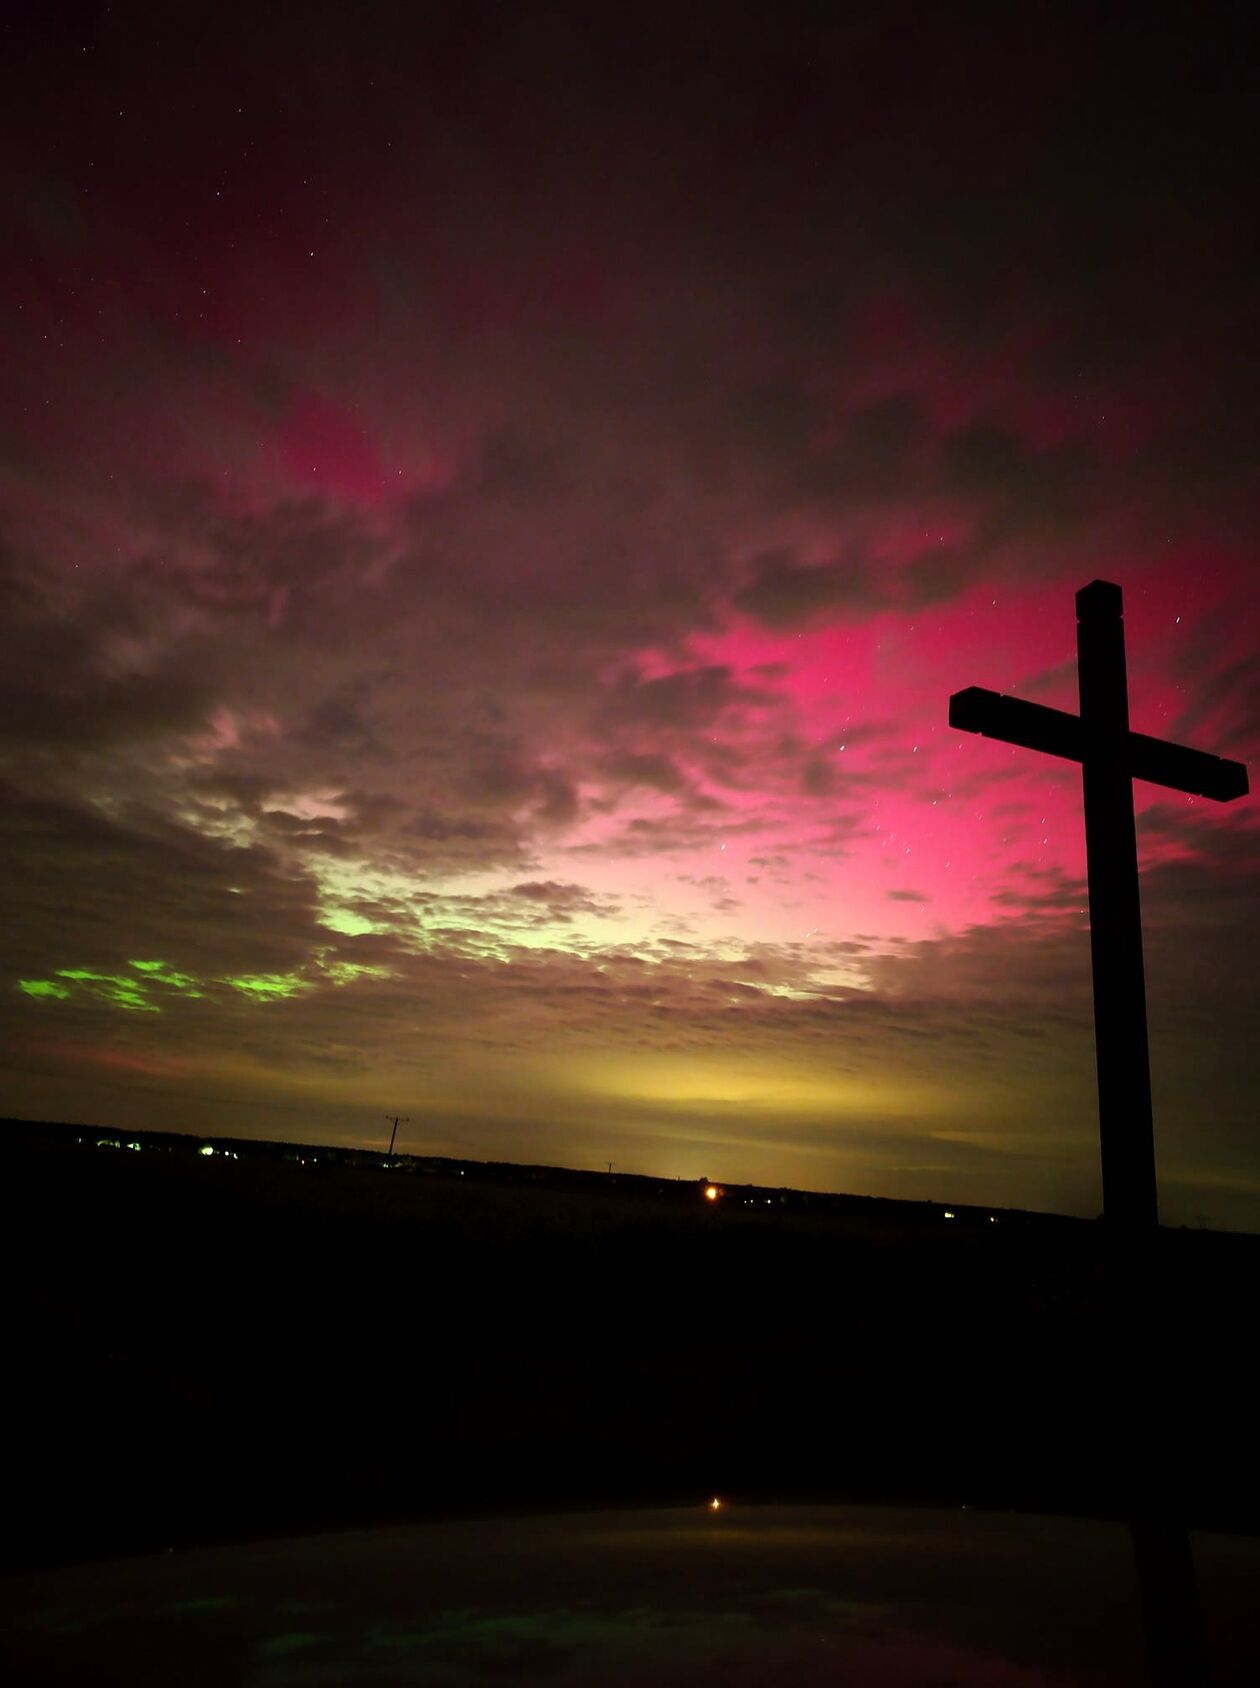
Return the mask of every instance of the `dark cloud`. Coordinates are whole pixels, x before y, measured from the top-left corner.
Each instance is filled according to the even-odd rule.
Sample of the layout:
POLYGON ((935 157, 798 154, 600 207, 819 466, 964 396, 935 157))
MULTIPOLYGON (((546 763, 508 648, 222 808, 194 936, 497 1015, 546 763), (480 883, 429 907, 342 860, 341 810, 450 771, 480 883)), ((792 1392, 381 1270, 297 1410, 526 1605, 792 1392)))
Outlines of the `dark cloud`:
POLYGON ((212 699, 210 686, 185 670, 164 665, 164 671, 115 675, 94 674, 66 661, 70 654, 63 645, 55 655, 45 647, 43 658, 37 677, 12 674, 0 688, 0 736, 34 745, 101 750, 119 741, 132 742, 194 727, 206 718, 212 699))
POLYGON ((930 424, 921 400, 911 391, 891 395, 856 410, 847 418, 839 441, 834 444, 824 460, 829 464, 832 492, 868 501, 883 500, 902 495, 921 473, 919 461, 931 438, 930 424))
POLYGON ((608 899, 595 898, 581 885, 547 882, 523 882, 510 888, 508 896, 544 906, 551 912, 562 912, 568 915, 584 912, 598 914, 607 913, 613 906, 608 899))
POLYGON ((964 555, 949 547, 941 546, 923 551, 906 565, 900 574, 898 584, 904 595, 906 607, 912 610, 923 609, 945 603, 963 593, 980 574, 980 559, 974 555, 964 555))
POLYGON ((820 756, 807 758, 802 767, 801 774, 801 789, 808 797, 832 797, 840 787, 839 771, 834 761, 820 756))
POLYGON ((654 752, 640 753, 625 751, 607 757, 602 764, 602 769, 610 779, 631 786, 643 786, 662 792, 676 794, 689 789, 686 777, 669 756, 654 752))
POLYGON ((478 465, 477 488, 478 496, 494 499, 549 498, 572 493, 574 489, 571 477, 566 474, 561 447, 542 439, 537 429, 520 424, 506 424, 490 434, 482 443, 478 465))
POLYGON ((1102 495, 1101 466, 1088 446, 1078 441, 1062 447, 1031 449, 1008 427, 991 418, 981 418, 945 438, 940 451, 939 470, 943 489, 979 506, 978 538, 986 548, 1016 537, 1061 538, 1081 528, 1095 510, 1102 495))
POLYGON ((1231 747, 1246 747, 1260 740, 1260 672, 1255 661, 1247 656, 1222 665, 1219 657, 1222 641, 1218 638, 1211 643, 1195 665, 1199 670, 1195 687, 1195 701, 1180 712, 1173 725, 1172 734, 1177 740, 1194 742, 1206 729, 1221 732, 1223 747, 1213 753, 1229 755, 1231 747))
POLYGON ((762 689, 741 684, 723 664, 710 664, 652 677, 634 672, 624 673, 601 699, 599 718, 610 725, 696 732, 714 724, 725 712, 773 703, 773 695, 762 689))
POLYGON ((782 549, 761 554, 752 561, 751 580, 734 595, 734 607, 772 627, 793 626, 825 611, 854 609, 867 614, 880 601, 867 563, 856 557, 830 564, 801 564, 791 552, 782 549))
POLYGON ((41 578, 32 565, 12 553, 0 559, 0 600, 6 625, 6 660, 0 680, 0 740, 67 751, 102 749, 116 743, 152 738, 199 724, 206 717, 213 694, 211 678, 200 671, 205 655, 191 639, 180 650, 153 639, 147 618, 109 583, 73 583, 59 593, 55 579, 41 578))
POLYGON ((312 703, 296 735, 313 749, 340 752, 359 758, 382 755, 384 749, 370 720, 371 685, 363 676, 342 683, 339 689, 312 703))
POLYGON ((291 874, 275 851, 216 839, 135 806, 115 816, 81 804, 32 798, 10 788, 0 809, 7 869, 3 894, 12 963, 41 977, 50 964, 114 968, 129 955, 161 956, 177 968, 198 973, 287 969, 305 957, 316 936, 313 887, 304 876, 291 874))

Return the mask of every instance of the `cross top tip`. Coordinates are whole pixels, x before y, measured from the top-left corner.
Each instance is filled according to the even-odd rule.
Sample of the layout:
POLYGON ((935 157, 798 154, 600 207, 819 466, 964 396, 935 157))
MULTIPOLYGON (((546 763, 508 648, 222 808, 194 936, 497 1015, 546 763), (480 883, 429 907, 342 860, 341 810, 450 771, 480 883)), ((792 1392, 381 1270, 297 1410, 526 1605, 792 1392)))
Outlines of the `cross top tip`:
POLYGON ((1099 579, 1092 582, 1078 591, 1075 598, 1078 621, 1091 621, 1121 618, 1123 613, 1122 589, 1118 585, 1099 579))

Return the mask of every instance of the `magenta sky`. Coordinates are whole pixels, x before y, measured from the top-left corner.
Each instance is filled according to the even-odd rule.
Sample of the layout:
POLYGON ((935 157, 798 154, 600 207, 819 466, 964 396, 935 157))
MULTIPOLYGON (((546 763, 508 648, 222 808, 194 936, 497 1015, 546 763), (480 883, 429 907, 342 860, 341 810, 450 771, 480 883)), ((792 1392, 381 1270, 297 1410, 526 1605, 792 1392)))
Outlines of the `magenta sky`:
MULTIPOLYGON (((1246 22, 1205 12, 1163 34, 964 10, 930 22, 692 6, 614 23, 595 8, 458 6, 262 22, 179 24, 125 8, 31 21, 9 39, 3 117, 6 166, 0 560, 8 652, 0 686, 4 837, 2 1109, 10 1114, 373 1143, 401 1110, 417 1150, 1096 1212, 1099 1205, 1080 800, 1073 768, 950 732, 948 693, 973 683, 1075 708, 1073 590, 1100 574, 1125 588, 1134 726, 1253 763, 1259 751, 1255 276, 1244 160, 1256 139, 1246 22)), ((1252 959, 1259 937, 1254 814, 1138 787, 1163 1213, 1174 1222, 1260 1226, 1252 959)))

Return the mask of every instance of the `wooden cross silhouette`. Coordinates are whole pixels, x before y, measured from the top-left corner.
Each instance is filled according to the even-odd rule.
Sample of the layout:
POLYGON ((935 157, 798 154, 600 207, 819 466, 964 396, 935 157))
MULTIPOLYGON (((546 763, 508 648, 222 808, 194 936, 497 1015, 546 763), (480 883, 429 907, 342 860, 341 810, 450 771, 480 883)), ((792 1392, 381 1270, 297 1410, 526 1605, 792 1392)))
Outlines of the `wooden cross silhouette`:
POLYGON ((1083 779, 1104 1213, 1110 1230, 1152 1233, 1158 1220, 1140 909, 1132 780, 1136 778, 1219 801, 1229 801, 1248 793, 1247 771, 1244 765, 1129 730, 1121 587, 1098 579, 1077 592, 1079 717, 973 686, 950 697, 949 722, 954 727, 1081 763, 1083 779))

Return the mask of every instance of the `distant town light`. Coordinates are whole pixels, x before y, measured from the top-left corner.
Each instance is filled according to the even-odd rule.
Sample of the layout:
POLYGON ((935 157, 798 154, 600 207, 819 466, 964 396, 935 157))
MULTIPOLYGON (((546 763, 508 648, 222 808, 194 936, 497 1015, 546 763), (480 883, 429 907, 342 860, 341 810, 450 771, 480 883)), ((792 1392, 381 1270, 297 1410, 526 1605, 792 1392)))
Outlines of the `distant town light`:
POLYGON ((720 1190, 715 1186, 711 1184, 706 1186, 704 1193, 706 1199, 711 1202, 716 1202, 720 1194, 720 1190))
POLYGON ((955 1219, 956 1215, 952 1210, 945 1210, 944 1217, 947 1220, 951 1220, 955 1219))
POLYGON ((212 1156, 215 1152, 213 1146, 209 1145, 203 1145, 198 1152, 203 1156, 212 1156))
POLYGON ((709 1503, 709 1510, 716 1512, 721 1506, 721 1500, 717 1497, 713 1497, 709 1503))

